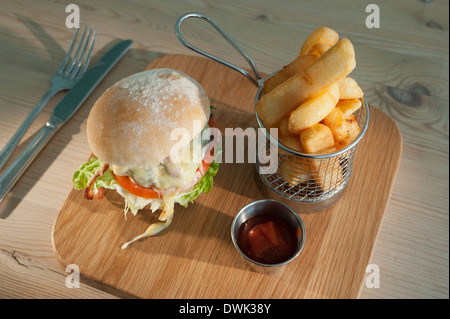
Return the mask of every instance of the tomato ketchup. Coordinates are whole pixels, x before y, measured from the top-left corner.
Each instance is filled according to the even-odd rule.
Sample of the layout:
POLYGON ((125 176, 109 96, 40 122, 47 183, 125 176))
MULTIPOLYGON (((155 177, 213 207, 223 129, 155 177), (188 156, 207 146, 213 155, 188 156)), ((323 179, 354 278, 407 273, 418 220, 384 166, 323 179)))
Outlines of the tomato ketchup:
POLYGON ((242 252, 251 259, 257 262, 265 264, 277 264, 285 261, 292 257, 296 252, 298 240, 297 235, 297 230, 282 218, 272 214, 265 214, 251 217, 240 226, 237 236, 237 243, 242 252))

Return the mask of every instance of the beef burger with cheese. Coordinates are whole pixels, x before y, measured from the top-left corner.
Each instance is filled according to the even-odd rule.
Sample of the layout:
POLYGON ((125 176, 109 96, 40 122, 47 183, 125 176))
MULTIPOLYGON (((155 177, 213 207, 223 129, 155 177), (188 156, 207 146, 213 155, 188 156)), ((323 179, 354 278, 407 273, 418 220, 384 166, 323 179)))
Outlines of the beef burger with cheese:
POLYGON ((168 227, 173 219, 174 205, 178 203, 185 207, 203 192, 209 192, 219 165, 214 161, 215 149, 215 140, 210 138, 210 128, 216 126, 210 112, 210 102, 203 88, 194 80, 182 72, 170 69, 152 69, 132 75, 120 81, 107 90, 92 107, 87 122, 87 138, 94 157, 73 174, 73 181, 76 189, 83 190, 87 199, 102 198, 104 189, 114 189, 125 199, 125 214, 130 211, 134 215, 141 209, 148 206, 152 212, 161 211, 157 223, 152 224, 144 233, 124 244, 123 248, 141 238, 153 235, 168 227), (179 129, 178 134, 172 133, 179 129))

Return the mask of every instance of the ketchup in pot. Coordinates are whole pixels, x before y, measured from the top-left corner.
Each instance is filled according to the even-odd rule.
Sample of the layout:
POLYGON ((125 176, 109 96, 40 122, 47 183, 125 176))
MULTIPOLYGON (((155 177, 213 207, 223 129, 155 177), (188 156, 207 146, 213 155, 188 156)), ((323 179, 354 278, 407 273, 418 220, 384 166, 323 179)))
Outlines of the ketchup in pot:
POLYGON ((302 234, 282 218, 272 214, 262 214, 250 218, 243 223, 240 227, 237 236, 237 243, 242 252, 249 258, 257 262, 265 264, 277 264, 285 261, 292 257, 297 251, 298 237, 302 234))

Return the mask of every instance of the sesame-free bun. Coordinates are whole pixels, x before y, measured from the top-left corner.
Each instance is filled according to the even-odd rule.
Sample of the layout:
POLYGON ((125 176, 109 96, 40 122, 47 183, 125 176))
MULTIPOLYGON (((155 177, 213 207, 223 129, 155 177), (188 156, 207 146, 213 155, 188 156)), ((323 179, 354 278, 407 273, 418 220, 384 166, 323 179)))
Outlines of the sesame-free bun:
POLYGON ((130 76, 121 80, 104 92, 91 109, 87 122, 87 136, 89 145, 94 155, 106 163, 126 168, 137 167, 149 169, 157 165, 170 155, 171 149, 175 144, 180 145, 182 140, 188 143, 199 134, 209 120, 210 110, 210 103, 205 91, 196 81, 182 72, 170 69, 151 69, 130 76), (174 134, 171 141, 171 132, 177 128, 185 129, 184 132, 189 133, 189 137, 174 134))

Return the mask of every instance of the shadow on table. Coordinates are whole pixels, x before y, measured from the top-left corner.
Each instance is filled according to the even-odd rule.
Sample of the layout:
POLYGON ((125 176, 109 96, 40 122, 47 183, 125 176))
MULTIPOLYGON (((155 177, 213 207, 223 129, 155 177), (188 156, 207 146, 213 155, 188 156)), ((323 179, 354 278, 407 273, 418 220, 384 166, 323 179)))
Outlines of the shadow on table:
MULTIPOLYGON (((87 117, 90 109, 95 102, 106 89, 121 79, 134 73, 142 71, 155 59, 165 54, 157 52, 131 48, 129 52, 123 57, 103 80, 70 120, 62 126, 31 164, 0 205, 0 218, 5 219, 11 214, 37 182, 44 174, 58 156, 71 141, 72 136, 80 132, 80 127, 87 117)), ((15 15, 46 48, 48 55, 32 45, 27 43, 18 43, 20 37, 0 37, 0 58, 5 61, 9 61, 11 65, 18 65, 25 66, 27 70, 34 70, 39 73, 48 74, 48 88, 50 88, 50 80, 62 61, 66 54, 65 50, 38 24, 29 18, 16 14, 15 15), (20 55, 16 53, 18 47, 25 48, 20 55)), ((10 165, 37 135, 37 131, 20 143, 5 166, 1 173, 10 165)), ((91 67, 105 53, 122 39, 111 41, 101 48, 91 59, 91 67)), ((30 81, 22 81, 19 88, 19 92, 32 92, 37 90, 30 81)), ((65 92, 60 92, 48 104, 42 113, 47 112, 52 107, 64 96, 65 92)), ((38 102, 44 92, 37 96, 34 100, 38 102)), ((45 122, 40 125, 36 124, 38 117, 33 125, 44 126, 45 122)), ((50 187, 48 196, 52 196, 50 187)), ((99 32, 97 41, 102 36, 99 32)), ((7 34, 5 31, 0 34, 7 34)), ((30 105, 30 109, 35 105, 30 105)), ((2 149, 5 145, 0 145, 2 149)), ((10 139, 9 135, 6 140, 10 139)))

